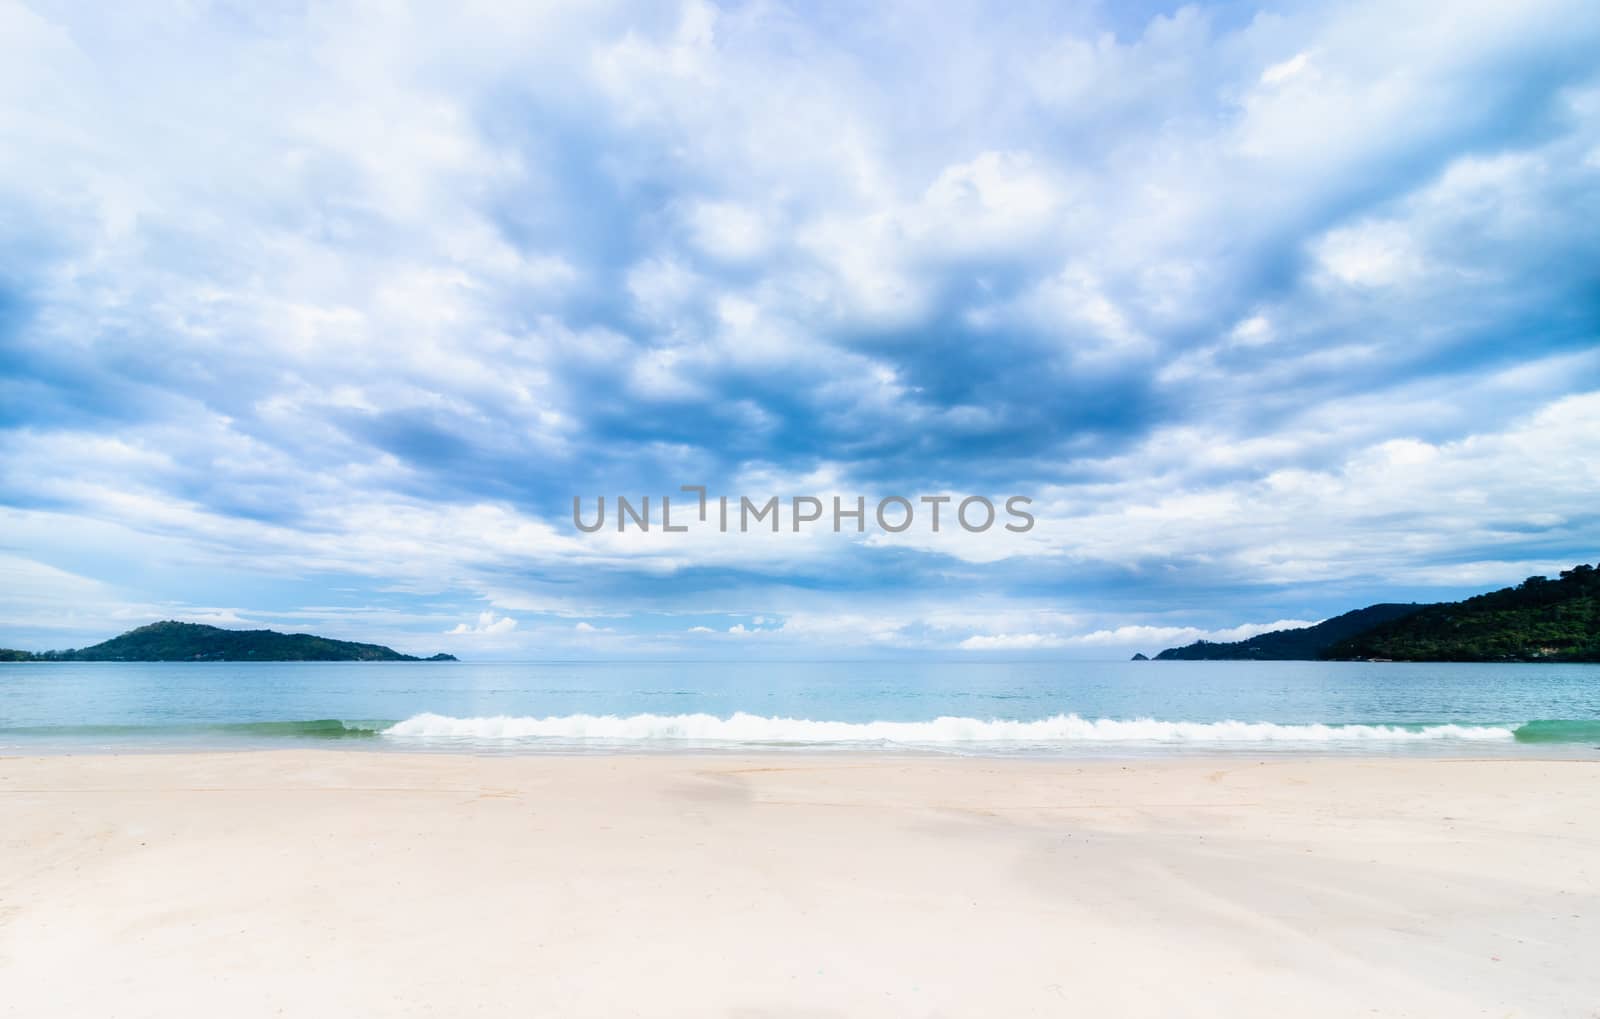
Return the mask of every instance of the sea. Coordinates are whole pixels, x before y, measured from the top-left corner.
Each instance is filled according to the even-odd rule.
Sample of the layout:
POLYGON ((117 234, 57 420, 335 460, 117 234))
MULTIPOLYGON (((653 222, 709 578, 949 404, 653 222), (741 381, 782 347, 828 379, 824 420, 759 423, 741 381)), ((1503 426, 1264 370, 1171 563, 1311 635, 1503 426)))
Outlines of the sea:
POLYGON ((1064 757, 1138 757, 1196 753, 1600 757, 1600 665, 1299 662, 958 661, 672 662, 0 663, 0 753, 85 753, 329 747, 354 750, 489 753, 602 753, 808 751, 1064 757))

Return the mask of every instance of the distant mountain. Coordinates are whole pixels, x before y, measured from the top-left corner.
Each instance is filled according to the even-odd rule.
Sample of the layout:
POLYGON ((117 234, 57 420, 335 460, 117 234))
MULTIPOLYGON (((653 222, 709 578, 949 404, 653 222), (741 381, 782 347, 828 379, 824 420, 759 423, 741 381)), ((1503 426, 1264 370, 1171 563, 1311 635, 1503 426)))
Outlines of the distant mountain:
POLYGON ((38 653, 0 649, 0 661, 455 661, 454 655, 440 653, 426 659, 400 653, 381 645, 342 641, 305 634, 284 634, 269 630, 230 630, 207 625, 165 621, 143 626, 91 647, 38 653))
POLYGON ((1324 650, 1323 658, 1379 658, 1400 661, 1539 661, 1600 662, 1600 570, 1586 563, 1560 573, 1557 579, 1532 576, 1519 585, 1472 597, 1463 601, 1426 606, 1416 612, 1343 638, 1324 650))
POLYGON ((1244 641, 1225 643, 1200 642, 1160 652, 1156 660, 1290 660, 1343 659, 1413 661, 1506 662, 1511 661, 1600 662, 1600 569, 1584 563, 1561 573, 1557 579, 1534 576, 1517 585, 1455 602, 1425 605, 1384 603, 1346 613, 1310 627, 1266 633, 1244 641))
POLYGON ((1323 656, 1323 652, 1340 641, 1379 625, 1413 614, 1425 607, 1417 604, 1382 603, 1345 613, 1312 626, 1268 632, 1242 641, 1222 643, 1200 641, 1181 647, 1162 650, 1154 660, 1314 660, 1323 656))

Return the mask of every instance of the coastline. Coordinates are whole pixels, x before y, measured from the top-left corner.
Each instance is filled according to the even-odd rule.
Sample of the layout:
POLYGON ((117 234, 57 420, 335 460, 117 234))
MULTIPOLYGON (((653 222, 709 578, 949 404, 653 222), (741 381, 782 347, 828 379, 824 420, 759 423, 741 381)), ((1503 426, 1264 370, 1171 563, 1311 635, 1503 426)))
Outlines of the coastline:
POLYGON ((1600 948, 1600 761, 1225 754, 1101 760, 824 753, 475 755, 294 750, 0 757, 0 1015, 356 1015, 952 1015, 1349 1014, 1589 1016, 1600 999, 1600 979, 1588 964, 1600 948))

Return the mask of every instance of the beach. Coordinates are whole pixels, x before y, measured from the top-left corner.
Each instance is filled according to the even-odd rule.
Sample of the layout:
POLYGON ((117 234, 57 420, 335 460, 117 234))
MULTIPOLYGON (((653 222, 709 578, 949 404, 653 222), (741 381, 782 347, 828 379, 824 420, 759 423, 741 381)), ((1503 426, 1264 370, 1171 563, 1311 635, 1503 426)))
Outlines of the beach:
POLYGON ((1218 1015, 1595 1016, 1600 993, 1600 762, 1231 755, 1088 761, 803 753, 500 756, 291 749, 257 752, 6 757, 0 763, 0 1013, 9 1016, 774 1016, 1218 1015))

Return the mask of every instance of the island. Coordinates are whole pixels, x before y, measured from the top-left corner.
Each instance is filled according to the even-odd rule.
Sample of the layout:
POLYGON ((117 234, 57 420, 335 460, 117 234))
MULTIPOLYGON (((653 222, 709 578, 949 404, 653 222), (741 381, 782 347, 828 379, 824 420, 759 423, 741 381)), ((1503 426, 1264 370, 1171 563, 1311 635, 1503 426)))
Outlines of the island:
POLYGON ((1314 660, 1335 643, 1379 625, 1408 615, 1424 607, 1416 604, 1381 603, 1341 614, 1311 626, 1273 631, 1235 642, 1213 642, 1201 640, 1182 647, 1165 649, 1154 660, 1314 660))
POLYGON ((1582 563, 1553 577, 1533 576, 1516 585, 1454 602, 1431 604, 1378 604, 1331 618, 1313 626, 1263 634, 1243 641, 1216 643, 1202 641, 1162 651, 1155 660, 1351 660, 1433 662, 1600 662, 1600 568, 1582 563))
POLYGON ((167 620, 142 626, 90 647, 37 653, 0 648, 0 661, 19 662, 88 661, 165 662, 198 661, 218 662, 229 661, 456 661, 456 657, 442 652, 426 658, 403 654, 383 645, 345 641, 305 634, 285 634, 270 630, 233 630, 207 625, 167 620))
POLYGON ((1384 659, 1396 661, 1450 661, 1473 662, 1527 661, 1548 662, 1600 662, 1600 570, 1586 563, 1560 573, 1558 578, 1530 577, 1520 584, 1455 602, 1424 606, 1418 611, 1342 639, 1323 650, 1321 657, 1335 659, 1384 659))

